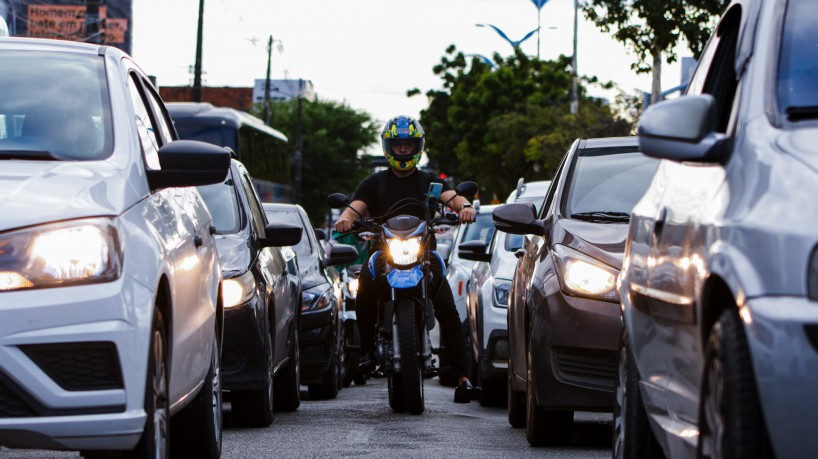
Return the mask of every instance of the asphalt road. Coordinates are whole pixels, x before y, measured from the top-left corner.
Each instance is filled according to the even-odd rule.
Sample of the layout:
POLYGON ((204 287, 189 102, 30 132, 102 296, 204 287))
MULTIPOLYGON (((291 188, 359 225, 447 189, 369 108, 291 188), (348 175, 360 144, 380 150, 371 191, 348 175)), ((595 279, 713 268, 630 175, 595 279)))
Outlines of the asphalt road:
MULTIPOLYGON (((453 388, 442 387, 436 379, 425 381, 426 412, 417 416, 392 413, 388 405, 385 379, 376 379, 363 386, 353 386, 343 389, 335 400, 317 401, 304 400, 295 413, 277 413, 273 424, 267 428, 253 429, 231 427, 229 412, 226 416, 222 459, 264 458, 385 457, 448 457, 493 458, 503 457, 596 458, 610 458, 611 414, 577 413, 573 445, 556 448, 532 448, 526 442, 524 430, 511 428, 507 421, 505 408, 485 408, 474 402, 467 404, 453 404, 453 388)), ((77 458, 79 453, 33 450, 10 450, 4 447, 0 453, 1 458, 77 458)), ((306 390, 301 395, 307 397, 306 390)))

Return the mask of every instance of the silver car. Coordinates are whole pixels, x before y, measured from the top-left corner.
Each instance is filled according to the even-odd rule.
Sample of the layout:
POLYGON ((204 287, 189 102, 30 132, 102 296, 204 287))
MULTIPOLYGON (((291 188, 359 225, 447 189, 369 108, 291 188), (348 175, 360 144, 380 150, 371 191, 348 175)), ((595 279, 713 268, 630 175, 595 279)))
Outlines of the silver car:
POLYGON ((657 454, 656 446, 672 457, 763 458, 815 457, 818 448, 818 238, 814 198, 818 195, 818 68, 814 51, 818 40, 818 10, 813 2, 794 0, 744 0, 731 2, 705 50, 685 96, 657 104, 644 113, 639 126, 639 143, 644 154, 664 159, 649 190, 633 211, 620 285, 626 334, 621 345, 615 412, 614 457, 644 457, 657 454))

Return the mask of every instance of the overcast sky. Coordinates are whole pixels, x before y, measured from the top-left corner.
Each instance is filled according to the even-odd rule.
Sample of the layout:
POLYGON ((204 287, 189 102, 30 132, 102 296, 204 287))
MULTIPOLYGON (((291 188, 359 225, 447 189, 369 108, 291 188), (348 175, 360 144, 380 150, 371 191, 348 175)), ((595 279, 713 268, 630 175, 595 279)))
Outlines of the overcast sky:
MULTIPOLYGON (((406 90, 417 87, 423 92, 441 87, 440 80, 431 72, 451 43, 464 52, 492 56, 495 51, 508 56, 512 47, 491 29, 476 27, 475 23, 491 23, 503 30, 511 39, 518 40, 537 27, 537 10, 531 0, 235 0, 205 0, 203 55, 204 85, 252 87, 254 79, 264 78, 267 64, 266 41, 271 34, 277 42, 272 59, 271 78, 311 79, 318 97, 345 102, 353 108, 367 112, 380 123, 397 114, 416 116, 427 105, 425 96, 406 97, 406 90)), ((159 86, 189 85, 192 81, 192 68, 195 58, 198 0, 133 0, 132 56, 148 74, 156 75, 159 86)), ((650 90, 650 75, 635 75, 629 66, 635 58, 620 44, 580 16, 578 66, 580 73, 614 81, 627 90, 650 90)), ((572 52, 573 0, 549 0, 542 10, 540 56, 545 59, 572 52)), ((680 83, 679 63, 663 67, 663 89, 680 83)), ((536 34, 522 44, 522 50, 533 57, 537 52, 536 34)), ((591 89, 599 96, 610 95, 591 89)), ((690 55, 684 47, 679 54, 690 55)))

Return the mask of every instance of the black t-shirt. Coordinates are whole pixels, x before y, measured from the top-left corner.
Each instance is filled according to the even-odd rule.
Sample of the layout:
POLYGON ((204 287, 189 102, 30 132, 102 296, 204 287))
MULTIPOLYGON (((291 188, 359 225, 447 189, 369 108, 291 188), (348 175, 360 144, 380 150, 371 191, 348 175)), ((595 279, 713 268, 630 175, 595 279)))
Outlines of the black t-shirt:
MULTIPOLYGON (((423 201, 428 191, 431 182, 441 183, 444 191, 452 189, 447 182, 433 174, 415 169, 414 173, 406 177, 399 177, 390 170, 385 170, 372 174, 361 182, 353 196, 353 201, 358 200, 362 201, 366 204, 371 217, 379 217, 383 215, 396 203, 402 199, 411 198, 423 201)), ((415 206, 407 206, 399 213, 413 215, 421 218, 425 218, 422 208, 415 206)))

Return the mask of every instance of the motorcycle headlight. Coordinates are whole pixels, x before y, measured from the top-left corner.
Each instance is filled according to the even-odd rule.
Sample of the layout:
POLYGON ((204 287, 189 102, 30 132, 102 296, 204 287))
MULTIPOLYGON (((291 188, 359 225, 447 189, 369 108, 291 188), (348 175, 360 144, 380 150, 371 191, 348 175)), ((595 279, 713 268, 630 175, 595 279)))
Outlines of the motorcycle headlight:
POLYGON ((253 297, 256 287, 255 279, 252 272, 248 271, 243 274, 232 278, 225 279, 222 284, 222 297, 224 308, 230 308, 238 306, 247 302, 253 297))
POLYGON ((302 292, 302 312, 312 312, 324 309, 331 305, 330 296, 332 289, 327 287, 326 285, 322 285, 322 286, 302 292))
POLYGON ((502 307, 508 307, 508 300, 510 292, 511 282, 507 280, 500 279, 496 279, 494 289, 494 300, 496 305, 502 307))
POLYGON ((112 219, 102 218, 72 221, 16 231, 0 235, 0 291, 55 287, 114 281, 121 275, 122 253, 117 230, 112 219))
POLYGON ((416 237, 404 240, 396 238, 388 240, 389 254, 394 264, 401 266, 410 265, 417 262, 421 247, 420 244, 420 237, 416 237))
POLYGON ((348 283, 347 284, 347 289, 351 297, 354 298, 357 296, 359 282, 358 279, 349 279, 348 283))
POLYGON ((616 288, 616 280, 620 271, 580 252, 562 245, 555 245, 552 251, 563 287, 569 294, 612 302, 619 302, 619 297, 616 288))

